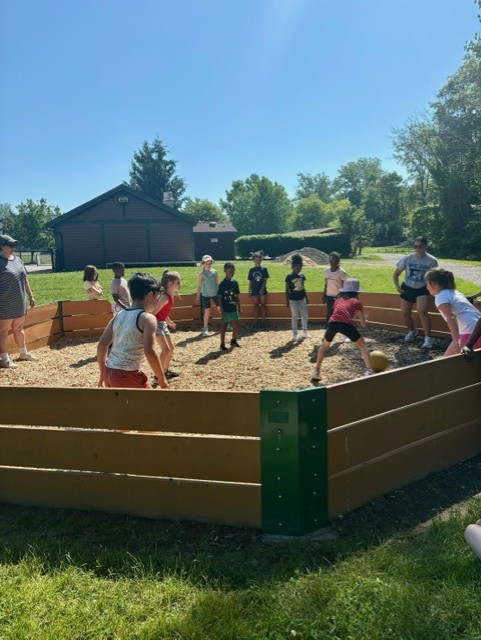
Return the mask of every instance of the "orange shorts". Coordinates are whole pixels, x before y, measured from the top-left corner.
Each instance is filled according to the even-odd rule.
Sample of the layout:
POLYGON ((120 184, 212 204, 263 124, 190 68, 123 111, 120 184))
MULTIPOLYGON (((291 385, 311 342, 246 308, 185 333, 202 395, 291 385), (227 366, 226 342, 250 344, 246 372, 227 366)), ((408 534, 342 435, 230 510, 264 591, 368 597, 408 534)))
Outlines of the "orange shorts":
POLYGON ((143 371, 139 370, 130 371, 110 368, 106 366, 104 372, 104 383, 106 387, 115 388, 139 388, 152 389, 152 386, 148 377, 143 371))

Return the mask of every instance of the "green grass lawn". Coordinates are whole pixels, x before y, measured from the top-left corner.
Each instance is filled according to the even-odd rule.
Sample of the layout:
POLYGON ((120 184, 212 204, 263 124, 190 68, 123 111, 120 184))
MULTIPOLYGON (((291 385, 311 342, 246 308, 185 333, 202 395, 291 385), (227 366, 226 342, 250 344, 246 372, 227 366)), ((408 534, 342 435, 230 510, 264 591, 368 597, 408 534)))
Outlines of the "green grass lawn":
MULTIPOLYGON (((83 271, 62 273, 31 273, 29 278, 37 303, 42 304, 59 300, 73 300, 86 299, 82 286, 83 271)), ((360 278, 362 290, 370 292, 395 292, 394 286, 392 282, 393 267, 383 265, 381 261, 374 264, 364 264, 367 260, 372 263, 372 255, 367 258, 342 260, 342 265, 351 277, 360 278)), ((275 262, 264 262, 269 271, 268 291, 285 291, 285 277, 290 271, 289 267, 275 262)), ((182 267, 178 269, 182 278, 182 286, 181 293, 192 293, 196 291, 199 267, 182 267)), ((308 291, 322 291, 324 287, 324 280, 323 273, 325 266, 311 268, 303 268, 307 278, 306 287, 308 291)), ((246 292, 248 288, 247 276, 252 263, 247 261, 236 261, 236 276, 242 292, 246 292)), ((108 298, 112 276, 111 270, 102 268, 99 272, 99 280, 108 298)), ((456 277, 457 288, 467 294, 474 293, 479 290, 479 286, 456 277)), ((159 279, 164 269, 154 268, 150 270, 159 279)), ((220 278, 222 275, 222 262, 216 265, 220 278)), ((127 270, 126 275, 128 279, 133 270, 127 270)))
POLYGON ((473 498, 463 512, 458 511, 417 526, 447 506, 479 491, 475 478, 481 459, 464 465, 463 474, 449 470, 378 501, 333 523, 340 537, 331 543, 299 540, 288 543, 265 543, 258 532, 211 525, 146 520, 114 515, 0 505, 0 637, 5 639, 132 640, 271 640, 296 638, 327 640, 421 640, 480 639, 481 627, 481 565, 462 540, 465 526, 477 519, 481 511, 481 499, 473 498))

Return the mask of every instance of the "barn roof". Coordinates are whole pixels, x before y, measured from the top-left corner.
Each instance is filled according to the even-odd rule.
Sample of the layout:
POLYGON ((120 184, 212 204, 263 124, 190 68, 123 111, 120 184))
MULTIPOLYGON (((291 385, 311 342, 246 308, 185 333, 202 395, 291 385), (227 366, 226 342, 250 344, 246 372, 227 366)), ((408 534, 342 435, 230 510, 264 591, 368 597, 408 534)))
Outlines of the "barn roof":
POLYGON ((223 222, 215 221, 211 222, 199 221, 193 228, 193 233, 213 233, 217 234, 222 233, 237 233, 237 229, 233 226, 231 222, 223 222))
POLYGON ((67 212, 47 223, 47 228, 54 228, 60 224, 80 214, 101 202, 101 201, 109 198, 118 193, 122 193, 129 194, 147 202, 158 208, 184 220, 189 222, 194 225, 193 219, 189 216, 157 200, 144 195, 143 193, 125 184, 122 184, 67 212))

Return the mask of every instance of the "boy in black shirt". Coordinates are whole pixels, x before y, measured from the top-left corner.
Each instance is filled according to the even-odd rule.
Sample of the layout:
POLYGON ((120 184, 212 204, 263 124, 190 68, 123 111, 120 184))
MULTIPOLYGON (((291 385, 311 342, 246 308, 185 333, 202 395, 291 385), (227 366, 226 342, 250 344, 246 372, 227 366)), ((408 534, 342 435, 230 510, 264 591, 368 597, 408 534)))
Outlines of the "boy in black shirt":
POLYGON ((225 279, 219 284, 218 291, 218 296, 220 297, 222 317, 221 338, 220 350, 226 351, 225 338, 228 323, 231 323, 233 328, 232 339, 230 344, 234 347, 238 347, 242 346, 237 341, 239 330, 240 303, 239 298, 240 291, 237 281, 233 279, 235 272, 235 267, 233 263, 227 262, 224 266, 225 279))
POLYGON ((250 269, 248 274, 249 290, 248 292, 254 303, 254 312, 256 328, 261 329, 266 329, 266 304, 267 290, 266 283, 269 276, 268 270, 261 265, 263 257, 263 251, 259 251, 251 254, 255 266, 250 269), (259 309, 261 312, 261 319, 259 322, 259 309))

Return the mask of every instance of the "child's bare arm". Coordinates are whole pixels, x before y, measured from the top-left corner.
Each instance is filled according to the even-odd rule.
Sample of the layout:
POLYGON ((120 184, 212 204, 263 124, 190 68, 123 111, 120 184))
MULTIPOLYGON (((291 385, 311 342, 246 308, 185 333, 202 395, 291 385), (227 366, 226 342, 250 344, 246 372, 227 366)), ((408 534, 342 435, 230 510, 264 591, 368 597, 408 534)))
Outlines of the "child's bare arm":
POLYGON ((105 365, 108 353, 108 347, 112 344, 113 336, 113 320, 111 320, 105 329, 98 343, 97 348, 97 359, 100 371, 100 375, 98 384, 99 388, 104 386, 105 370, 105 365))
POLYGON ((196 295, 196 300, 195 298, 196 303, 198 303, 200 299, 201 290, 202 288, 202 284, 203 278, 202 273, 199 273, 198 278, 197 290, 196 295))
POLYGON ((160 387, 165 389, 169 387, 160 360, 158 352, 156 348, 156 337, 155 339, 157 325, 156 318, 151 314, 147 313, 143 313, 139 322, 139 325, 143 332, 143 342, 144 352, 148 362, 158 381, 160 387))
POLYGON ((154 315, 158 313, 167 303, 168 301, 168 297, 164 294, 162 294, 152 312, 154 315))

